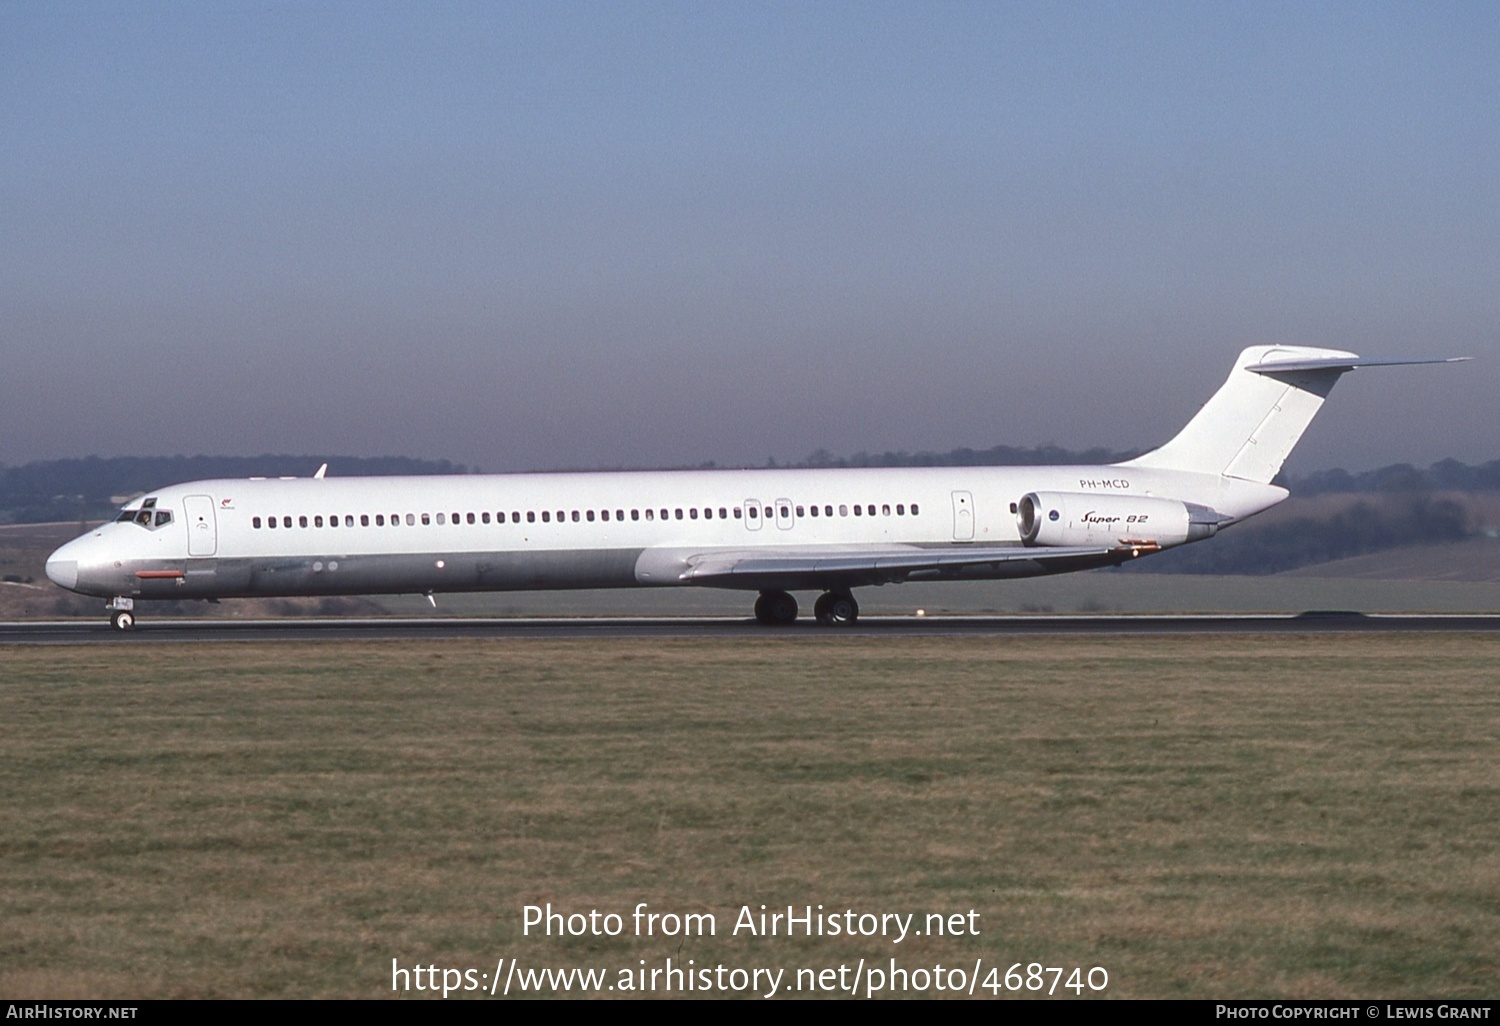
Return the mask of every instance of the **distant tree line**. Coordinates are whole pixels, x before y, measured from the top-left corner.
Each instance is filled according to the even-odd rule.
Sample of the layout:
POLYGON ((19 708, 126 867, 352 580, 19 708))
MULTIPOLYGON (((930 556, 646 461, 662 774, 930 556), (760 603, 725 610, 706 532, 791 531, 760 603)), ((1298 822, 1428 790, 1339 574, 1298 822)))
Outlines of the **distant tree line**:
MULTIPOLYGON (((904 451, 888 451, 881 453, 860 452, 848 457, 835 457, 825 449, 819 449, 799 462, 787 465, 800 468, 861 468, 971 466, 1036 466, 1076 464, 1097 465, 1121 462, 1140 454, 1140 450, 1115 451, 1102 448, 1074 451, 1051 445, 1032 447, 1016 447, 1000 445, 980 450, 963 447, 941 453, 922 451, 911 453, 904 451)), ((775 466, 775 461, 771 460, 768 465, 775 466)))
POLYGON ((1500 490, 1500 459, 1475 466, 1467 465, 1453 459, 1444 459, 1423 471, 1409 464, 1396 464, 1369 471, 1353 474, 1341 469, 1321 471, 1285 482, 1296 495, 1303 496, 1332 493, 1378 493, 1440 491, 1485 492, 1500 490))
POLYGON ((356 458, 265 455, 252 457, 178 456, 164 457, 96 457, 40 461, 14 467, 0 466, 0 522, 30 523, 73 520, 96 520, 109 516, 118 504, 113 500, 176 483, 204 479, 290 476, 309 477, 326 461, 332 474, 343 476, 461 474, 469 472, 463 464, 401 457, 356 458))
POLYGON ((1414 491, 1399 497, 1359 501, 1325 517, 1304 517, 1261 523, 1254 519, 1203 542, 1173 549, 1124 566, 1127 570, 1145 573, 1264 575, 1414 544, 1461 541, 1474 533, 1467 510, 1458 502, 1414 491))

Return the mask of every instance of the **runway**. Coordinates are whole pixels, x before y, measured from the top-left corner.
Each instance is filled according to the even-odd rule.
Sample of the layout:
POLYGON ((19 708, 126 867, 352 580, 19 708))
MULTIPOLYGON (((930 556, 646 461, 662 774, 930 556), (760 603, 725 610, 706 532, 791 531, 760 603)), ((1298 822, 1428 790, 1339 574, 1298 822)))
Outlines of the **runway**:
POLYGON ((764 627, 747 618, 721 617, 592 618, 421 618, 230 620, 147 619, 128 632, 115 631, 106 621, 41 621, 0 623, 0 644, 52 645, 387 640, 503 639, 720 638, 808 640, 916 636, 985 636, 1306 633, 1500 632, 1500 614, 1365 614, 1345 612, 1260 615, 990 616, 863 617, 854 627, 824 628, 809 618, 789 627, 764 627))

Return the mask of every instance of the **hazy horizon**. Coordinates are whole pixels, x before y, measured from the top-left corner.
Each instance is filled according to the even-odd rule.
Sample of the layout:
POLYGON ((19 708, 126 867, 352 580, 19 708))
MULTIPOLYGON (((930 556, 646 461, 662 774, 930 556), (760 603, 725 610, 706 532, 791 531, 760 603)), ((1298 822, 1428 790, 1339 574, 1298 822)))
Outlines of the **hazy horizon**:
POLYGON ((827 4, 394 3, 5 5, 0 17, 0 463, 90 455, 332 453, 448 459, 494 472, 548 467, 763 464, 812 454, 1029 447, 1148 449, 1169 439, 1222 382, 1240 348, 1266 342, 1320 345, 1376 356, 1475 355, 1468 365, 1362 371, 1346 376, 1288 464, 1290 472, 1500 458, 1494 404, 1500 369, 1500 7, 1484 4, 827 4))

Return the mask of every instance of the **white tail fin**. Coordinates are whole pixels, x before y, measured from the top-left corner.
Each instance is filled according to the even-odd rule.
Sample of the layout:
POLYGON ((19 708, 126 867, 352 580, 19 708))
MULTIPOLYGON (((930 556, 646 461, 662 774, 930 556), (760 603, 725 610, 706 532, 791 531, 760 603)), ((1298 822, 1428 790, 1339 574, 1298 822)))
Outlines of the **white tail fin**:
POLYGON ((1346 351, 1294 346, 1260 346, 1244 349, 1225 383, 1181 431, 1168 444, 1121 465, 1217 474, 1268 484, 1275 477, 1341 374, 1361 366, 1454 362, 1446 359, 1364 359, 1346 351))

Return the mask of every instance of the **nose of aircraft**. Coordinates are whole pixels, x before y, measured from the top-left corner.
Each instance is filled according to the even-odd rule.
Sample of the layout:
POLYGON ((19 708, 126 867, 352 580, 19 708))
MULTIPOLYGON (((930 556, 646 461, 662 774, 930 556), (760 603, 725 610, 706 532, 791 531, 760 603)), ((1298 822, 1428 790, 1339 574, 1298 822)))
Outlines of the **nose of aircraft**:
POLYGON ((78 578, 78 564, 76 560, 70 560, 60 559, 55 552, 47 561, 45 565, 45 572, 52 581, 61 587, 71 590, 76 586, 78 578))
POLYGON ((49 579, 64 589, 74 590, 78 582, 78 560, 76 556, 76 547, 73 542, 61 547, 49 556, 45 565, 45 571, 49 579))
POLYGON ((68 588, 70 592, 78 582, 78 559, 58 559, 56 555, 51 555, 46 561, 46 574, 58 588, 68 588))

